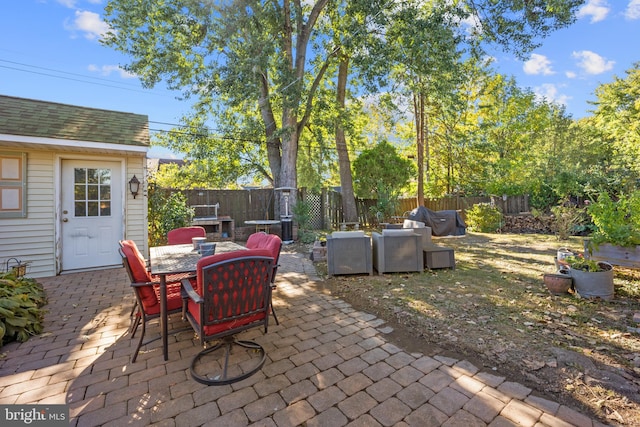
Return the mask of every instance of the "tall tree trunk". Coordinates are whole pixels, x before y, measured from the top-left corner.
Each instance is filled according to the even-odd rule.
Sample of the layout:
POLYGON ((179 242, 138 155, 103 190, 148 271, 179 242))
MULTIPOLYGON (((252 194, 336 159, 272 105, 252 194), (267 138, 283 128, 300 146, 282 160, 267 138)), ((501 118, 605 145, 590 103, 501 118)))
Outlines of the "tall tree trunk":
POLYGON ((414 94, 414 110, 416 130, 417 169, 418 167, 417 178, 417 207, 424 206, 424 167, 425 145, 425 128, 424 123, 425 119, 424 100, 424 94, 421 92, 414 94))
MULTIPOLYGON (((292 189, 288 200, 289 204, 288 209, 291 216, 291 211, 295 205, 297 200, 297 195, 296 191, 297 187, 297 160, 299 137, 297 125, 297 119, 293 110, 287 110, 283 115, 283 128, 286 134, 282 148, 282 164, 280 176, 280 187, 287 187, 292 189)), ((285 201, 278 197, 277 200, 276 210, 283 214, 285 209, 285 201)))
POLYGON ((349 59, 343 56, 339 64, 337 94, 337 104, 339 109, 339 113, 336 125, 336 147, 338 158, 342 200, 342 206, 345 222, 357 222, 358 218, 353 186, 350 162, 343 123, 344 118, 343 115, 345 109, 346 87, 347 79, 348 75, 349 59))
POLYGON ((275 188, 280 186, 281 160, 281 142, 280 138, 276 136, 276 122, 271 105, 268 100, 269 98, 269 84, 268 79, 264 72, 259 73, 260 91, 259 106, 262 119, 265 124, 265 131, 268 161, 271 172, 271 184, 275 188))

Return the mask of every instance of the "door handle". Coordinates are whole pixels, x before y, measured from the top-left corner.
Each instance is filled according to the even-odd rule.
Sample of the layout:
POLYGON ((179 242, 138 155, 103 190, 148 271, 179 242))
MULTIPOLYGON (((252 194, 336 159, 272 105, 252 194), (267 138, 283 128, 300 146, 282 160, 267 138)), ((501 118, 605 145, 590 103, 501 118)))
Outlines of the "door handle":
POLYGON ((63 221, 64 222, 68 222, 68 218, 63 218, 62 222, 63 221))

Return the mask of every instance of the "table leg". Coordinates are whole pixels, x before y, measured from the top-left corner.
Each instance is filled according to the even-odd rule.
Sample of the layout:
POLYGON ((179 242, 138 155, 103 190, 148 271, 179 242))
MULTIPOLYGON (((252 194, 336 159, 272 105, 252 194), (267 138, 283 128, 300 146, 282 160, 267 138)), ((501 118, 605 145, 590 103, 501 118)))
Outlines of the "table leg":
POLYGON ((167 299, 166 278, 166 274, 160 274, 160 320, 161 332, 162 344, 164 360, 167 361, 168 359, 168 329, 167 322, 168 324, 167 311, 167 299))

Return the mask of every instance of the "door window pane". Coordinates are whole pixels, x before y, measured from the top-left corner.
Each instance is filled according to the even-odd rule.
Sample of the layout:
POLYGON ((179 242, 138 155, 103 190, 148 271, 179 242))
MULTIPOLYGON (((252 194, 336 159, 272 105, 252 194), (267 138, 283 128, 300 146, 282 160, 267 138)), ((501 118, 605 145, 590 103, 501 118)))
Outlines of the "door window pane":
POLYGON ((111 169, 89 168, 75 168, 74 173, 74 209, 76 217, 111 216, 111 169))
POLYGON ((101 202, 100 205, 100 216, 110 216, 111 212, 111 203, 109 202, 101 202))

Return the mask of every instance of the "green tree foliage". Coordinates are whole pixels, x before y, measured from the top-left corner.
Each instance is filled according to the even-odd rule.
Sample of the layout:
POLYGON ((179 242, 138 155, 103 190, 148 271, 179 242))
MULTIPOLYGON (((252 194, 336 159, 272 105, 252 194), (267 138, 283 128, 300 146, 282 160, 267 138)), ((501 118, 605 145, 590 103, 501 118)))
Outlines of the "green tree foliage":
POLYGON ((633 246, 640 245, 640 190, 637 190, 628 195, 623 194, 614 199, 606 192, 601 193, 596 202, 590 204, 587 210, 595 226, 595 230, 592 236, 594 244, 607 243, 623 246, 633 246))
POLYGON ((148 190, 149 199, 148 208, 149 242, 151 246, 156 246, 166 244, 166 236, 169 230, 190 225, 194 215, 194 209, 188 206, 186 198, 181 192, 172 192, 163 189, 150 182, 148 190))
POLYGON ((396 148, 384 139, 371 149, 365 150, 353 161, 354 177, 354 182, 357 196, 364 198, 378 198, 385 195, 396 196, 400 194, 404 188, 408 185, 411 178, 415 173, 415 167, 411 161, 398 155, 396 148))
POLYGON ((482 232, 488 233, 497 231, 503 225, 503 215, 497 207, 488 203, 480 203, 473 205, 470 209, 466 211, 466 223, 469 231, 482 232))
MULTIPOLYGON (((268 160, 270 176, 275 186, 297 187, 297 161, 299 137, 309 121, 315 93, 326 72, 326 66, 309 73, 310 63, 329 63, 335 51, 322 49, 309 49, 312 40, 319 40, 315 26, 330 2, 321 0, 309 5, 285 0, 281 2, 187 2, 179 0, 110 0, 105 9, 107 22, 112 28, 104 43, 130 56, 132 60, 125 68, 139 76, 148 87, 164 80, 169 88, 182 91, 185 97, 195 96, 198 101, 194 110, 204 120, 215 114, 218 119, 245 124, 252 122, 260 123, 262 144, 268 160), (236 115, 228 116, 229 109, 236 115)), ((224 143, 230 151, 245 152, 234 143, 242 142, 234 134, 225 140, 218 139, 216 144, 224 143)), ((196 141, 189 147, 188 156, 199 149, 196 141)))
POLYGON ((626 78, 614 77, 613 82, 601 85, 595 91, 597 100, 592 103, 597 107, 592 118, 592 125, 601 132, 604 139, 611 142, 615 150, 615 156, 612 160, 613 166, 619 171, 627 170, 630 172, 622 185, 627 185, 636 181, 640 176, 640 165, 638 161, 640 157, 640 100, 640 61, 630 69, 626 71, 626 78))
POLYGON ((418 205, 424 204, 425 173, 426 169, 428 182, 431 169, 431 154, 435 152, 432 141, 436 126, 434 117, 438 111, 442 111, 456 104, 458 92, 454 89, 460 82, 460 63, 459 59, 462 54, 458 46, 462 45, 462 39, 456 35, 451 19, 456 19, 449 8, 429 8, 420 3, 409 3, 396 14, 388 32, 388 38, 391 45, 391 62, 396 64, 391 75, 400 85, 401 91, 407 99, 411 101, 415 126, 415 150, 418 173, 417 180, 418 205), (407 28, 415 34, 411 37, 407 37, 407 28))
MULTIPOLYGON (((383 52, 401 46, 413 64, 426 64, 437 59, 436 53, 446 53, 454 36, 475 53, 482 43, 496 43, 522 56, 536 46, 541 37, 572 22, 576 8, 582 4, 583 0, 506 0, 414 1, 395 3, 372 1, 342 1, 317 0, 313 2, 282 0, 271 2, 186 2, 182 0, 110 0, 105 7, 105 19, 112 29, 104 40, 105 44, 129 56, 132 61, 124 67, 141 78, 145 86, 152 87, 162 81, 170 89, 180 91, 185 99, 196 98, 193 111, 199 122, 194 127, 188 118, 189 131, 180 137, 177 132, 161 142, 185 152, 189 158, 210 163, 202 168, 214 172, 218 166, 245 173, 241 166, 247 164, 256 173, 268 178, 276 186, 296 187, 299 145, 303 131, 309 128, 319 88, 332 86, 337 62, 348 58, 358 78, 349 80, 367 82, 369 88, 377 93, 396 89, 397 85, 389 80, 389 72, 394 65, 383 52), (439 26, 425 26, 424 16, 446 8, 438 17, 449 20, 439 26), (214 116, 219 123, 215 132, 204 133, 201 127, 214 116), (414 48, 425 41, 430 42, 429 57, 421 58, 421 49, 414 48), (395 26, 395 16, 405 15, 405 26, 395 26), (412 45, 411 39, 416 39, 416 28, 421 28, 419 44, 412 45), (397 29, 394 38, 399 43, 389 43, 388 37, 397 29), (415 14, 413 26, 411 10, 425 13, 415 14)), ((430 91, 434 83, 448 78, 439 71, 422 67, 414 81, 430 82, 426 89, 430 91)), ((232 181, 234 175, 225 169, 211 174, 232 181)))

